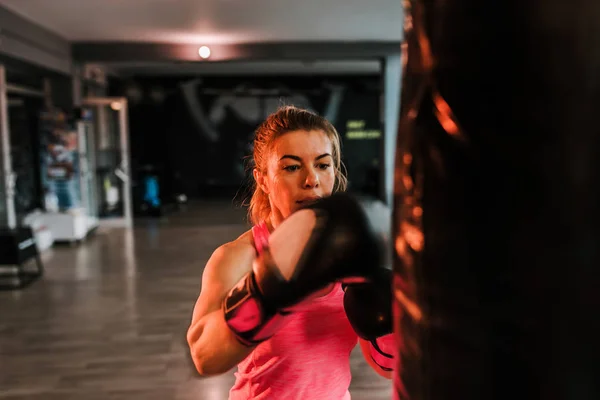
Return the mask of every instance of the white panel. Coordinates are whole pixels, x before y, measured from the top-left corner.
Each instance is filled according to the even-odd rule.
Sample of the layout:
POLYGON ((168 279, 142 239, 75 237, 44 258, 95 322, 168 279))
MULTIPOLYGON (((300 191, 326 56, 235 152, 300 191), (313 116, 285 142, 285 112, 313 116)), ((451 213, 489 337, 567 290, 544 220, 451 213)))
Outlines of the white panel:
POLYGON ((384 195, 386 204, 391 205, 393 201, 393 195, 396 148, 399 118, 402 72, 401 55, 394 55, 386 58, 385 62, 384 81, 384 113, 385 117, 384 124, 384 138, 382 170, 384 173, 383 181, 384 195))

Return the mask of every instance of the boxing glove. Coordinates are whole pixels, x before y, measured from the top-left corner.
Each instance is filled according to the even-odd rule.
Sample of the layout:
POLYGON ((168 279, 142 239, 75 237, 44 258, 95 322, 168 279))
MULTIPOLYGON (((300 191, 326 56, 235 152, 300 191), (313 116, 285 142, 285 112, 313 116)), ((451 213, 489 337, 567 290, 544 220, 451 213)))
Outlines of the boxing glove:
POLYGON ((335 282, 367 282, 377 276, 385 258, 384 238, 372 222, 377 220, 375 211, 366 209, 373 204, 344 193, 338 193, 315 202, 291 215, 269 236, 253 265, 252 269, 228 294, 222 303, 226 323, 241 343, 250 346, 256 345, 269 338, 280 328, 294 307, 316 292, 335 282))
POLYGON ((381 274, 369 282, 345 285, 344 308, 349 321, 358 336, 369 343, 369 351, 372 359, 383 371, 392 371, 394 367, 394 355, 396 348, 393 331, 392 298, 391 280, 392 274, 390 270, 382 269, 381 274))

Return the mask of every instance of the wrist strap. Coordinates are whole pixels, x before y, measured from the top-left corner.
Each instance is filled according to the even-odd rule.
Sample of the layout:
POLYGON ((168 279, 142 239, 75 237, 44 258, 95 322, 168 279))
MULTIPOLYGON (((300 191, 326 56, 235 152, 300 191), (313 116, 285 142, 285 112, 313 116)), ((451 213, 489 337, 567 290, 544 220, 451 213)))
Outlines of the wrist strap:
POLYGON ((382 370, 387 371, 394 371, 394 358, 393 354, 395 347, 395 340, 394 333, 391 333, 371 341, 370 342, 370 355, 372 359, 382 370))
POLYGON ((264 303, 256 282, 254 273, 250 272, 234 287, 224 299, 222 308, 224 313, 225 321, 240 343, 250 347, 258 344, 272 337, 276 331, 280 328, 284 321, 284 315, 265 307, 264 303))

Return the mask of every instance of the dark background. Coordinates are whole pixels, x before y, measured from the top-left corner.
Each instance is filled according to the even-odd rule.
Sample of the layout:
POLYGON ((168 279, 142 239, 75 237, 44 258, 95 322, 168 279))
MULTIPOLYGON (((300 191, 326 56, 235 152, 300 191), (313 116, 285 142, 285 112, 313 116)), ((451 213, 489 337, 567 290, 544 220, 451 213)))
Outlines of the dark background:
POLYGON ((380 138, 360 139, 346 139, 348 121, 364 121, 364 130, 382 131, 380 101, 382 96, 380 76, 306 77, 299 76, 253 77, 236 76, 232 77, 217 77, 135 78, 110 81, 109 96, 127 96, 129 103, 130 141, 133 179, 138 181, 149 171, 160 177, 161 196, 165 202, 175 192, 185 192, 189 198, 235 197, 241 201, 250 181, 248 158, 251 154, 253 131, 262 120, 279 106, 289 104, 309 108, 331 119, 342 139, 342 155, 349 174, 350 190, 358 192, 376 192, 379 178, 376 167, 381 150, 380 138))

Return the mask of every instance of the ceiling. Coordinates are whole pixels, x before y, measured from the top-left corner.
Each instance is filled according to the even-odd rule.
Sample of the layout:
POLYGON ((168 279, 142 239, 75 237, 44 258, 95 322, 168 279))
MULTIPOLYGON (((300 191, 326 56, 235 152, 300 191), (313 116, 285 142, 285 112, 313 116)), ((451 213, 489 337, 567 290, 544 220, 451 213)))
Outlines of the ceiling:
POLYGON ((58 34, 69 41, 122 41, 209 44, 221 44, 259 42, 305 41, 398 41, 402 39, 402 0, 397 0, 0 0, 0 5, 58 34))

